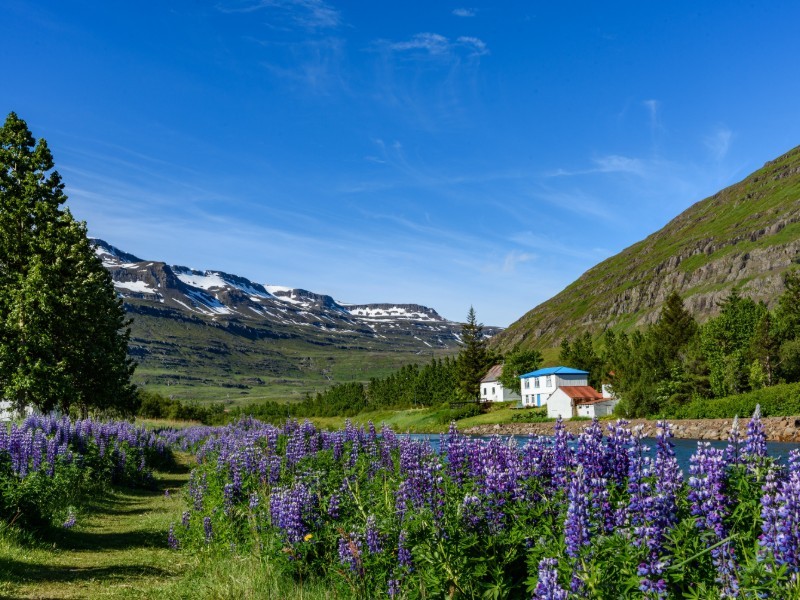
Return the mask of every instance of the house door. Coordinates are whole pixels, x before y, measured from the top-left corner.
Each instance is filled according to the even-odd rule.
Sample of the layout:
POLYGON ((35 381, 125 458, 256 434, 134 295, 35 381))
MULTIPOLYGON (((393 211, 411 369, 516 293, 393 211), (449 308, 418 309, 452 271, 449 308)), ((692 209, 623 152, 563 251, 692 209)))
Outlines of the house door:
POLYGON ((541 406, 541 394, 537 394, 536 403, 537 403, 537 407, 540 406, 541 406))

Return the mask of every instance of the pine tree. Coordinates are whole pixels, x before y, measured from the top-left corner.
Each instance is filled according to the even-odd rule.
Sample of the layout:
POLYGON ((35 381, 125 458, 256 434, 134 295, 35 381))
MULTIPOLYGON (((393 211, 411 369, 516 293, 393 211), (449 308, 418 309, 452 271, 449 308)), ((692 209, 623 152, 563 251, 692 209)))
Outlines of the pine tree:
POLYGON ((667 357, 675 358, 678 354, 689 342, 699 329, 693 316, 685 309, 682 298, 676 291, 672 291, 667 298, 662 308, 659 318, 652 331, 659 341, 659 345, 667 357))
POLYGON ((126 354, 130 332, 121 301, 116 295, 111 277, 95 254, 83 223, 75 221, 68 209, 61 207, 67 199, 46 142, 42 139, 36 142, 24 121, 11 112, 0 130, 0 394, 19 408, 30 404, 43 411, 79 409, 85 415, 90 409, 126 413, 134 411, 137 397, 130 380, 135 365, 126 354))
POLYGON ((477 322, 476 314, 473 307, 470 307, 466 323, 462 325, 461 340, 463 347, 458 356, 458 372, 459 376, 458 389, 458 395, 463 401, 477 400, 480 392, 480 381, 493 361, 493 357, 487 349, 487 341, 483 334, 483 325, 477 322))

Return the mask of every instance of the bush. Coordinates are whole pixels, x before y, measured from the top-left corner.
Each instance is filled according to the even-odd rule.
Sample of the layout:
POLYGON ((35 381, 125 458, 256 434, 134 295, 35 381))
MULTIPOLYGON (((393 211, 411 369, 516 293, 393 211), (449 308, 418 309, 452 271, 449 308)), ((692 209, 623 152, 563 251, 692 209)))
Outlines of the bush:
POLYGON ((694 419, 703 418, 731 418, 737 415, 744 417, 752 415, 758 403, 761 407, 762 416, 785 416, 800 415, 800 383, 778 385, 760 389, 752 392, 715 399, 696 399, 681 407, 677 407, 663 416, 670 418, 694 419))
POLYGON ((515 413, 512 417, 512 422, 529 423, 538 423, 552 421, 554 420, 547 417, 547 412, 546 408, 533 408, 535 409, 521 410, 515 413))

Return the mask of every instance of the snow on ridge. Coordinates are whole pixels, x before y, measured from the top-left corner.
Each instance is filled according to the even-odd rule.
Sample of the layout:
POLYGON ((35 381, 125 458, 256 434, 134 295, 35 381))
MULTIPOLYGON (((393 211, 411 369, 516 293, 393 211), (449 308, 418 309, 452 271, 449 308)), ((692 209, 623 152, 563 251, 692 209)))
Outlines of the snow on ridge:
POLYGON ((254 301, 257 298, 270 298, 271 294, 246 283, 226 278, 223 273, 212 271, 201 272, 188 269, 186 270, 175 270, 177 278, 182 282, 187 285, 207 291, 229 287, 237 289, 251 296, 254 301))
POLYGON ((355 316, 367 318, 380 318, 382 319, 389 318, 410 319, 428 321, 432 321, 437 320, 427 313, 423 311, 414 311, 402 306, 393 306, 385 308, 370 306, 363 306, 351 305, 348 309, 351 314, 355 316))
POLYGON ((137 293, 152 294, 157 295, 158 293, 155 289, 147 284, 147 282, 138 280, 136 281, 115 281, 113 283, 116 288, 122 288, 122 289, 137 293))

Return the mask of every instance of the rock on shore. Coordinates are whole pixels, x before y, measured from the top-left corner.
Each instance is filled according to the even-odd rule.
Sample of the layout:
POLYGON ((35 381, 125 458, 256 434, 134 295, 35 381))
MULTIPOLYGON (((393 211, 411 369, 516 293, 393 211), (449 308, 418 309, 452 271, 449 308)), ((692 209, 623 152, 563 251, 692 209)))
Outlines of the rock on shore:
MULTIPOLYGON (((669 420, 676 438, 712 440, 727 440, 732 424, 733 419, 697 419, 695 420, 669 420)), ((464 430, 465 434, 484 435, 552 435, 554 430, 554 421, 544 423, 510 423, 474 426, 464 430)), ((800 416, 767 417, 761 418, 768 441, 793 442, 800 443, 800 416)), ((643 425, 645 437, 654 437, 656 433, 656 421, 643 419, 634 419, 630 421, 630 427, 643 425)), ((585 420, 573 421, 565 420, 564 425, 566 430, 577 434, 590 423, 585 420)), ((747 419, 739 419, 740 435, 745 436, 747 419)))

